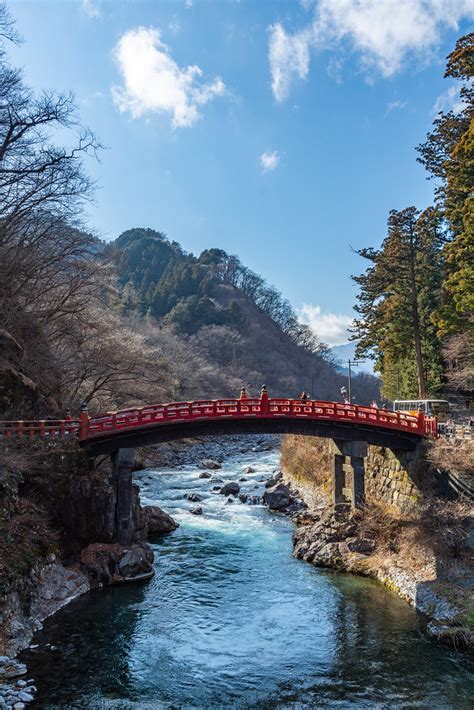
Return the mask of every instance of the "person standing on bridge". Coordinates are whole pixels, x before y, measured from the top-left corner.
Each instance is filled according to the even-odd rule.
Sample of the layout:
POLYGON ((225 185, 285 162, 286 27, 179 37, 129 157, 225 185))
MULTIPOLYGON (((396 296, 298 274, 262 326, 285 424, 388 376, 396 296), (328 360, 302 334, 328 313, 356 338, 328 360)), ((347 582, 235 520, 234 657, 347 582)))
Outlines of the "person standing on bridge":
POLYGON ((308 396, 306 392, 304 391, 303 390, 300 396, 301 401, 305 402, 308 401, 308 396))
POLYGON ((240 393, 240 400, 244 400, 249 398, 248 397, 247 392, 245 387, 242 387, 240 393))

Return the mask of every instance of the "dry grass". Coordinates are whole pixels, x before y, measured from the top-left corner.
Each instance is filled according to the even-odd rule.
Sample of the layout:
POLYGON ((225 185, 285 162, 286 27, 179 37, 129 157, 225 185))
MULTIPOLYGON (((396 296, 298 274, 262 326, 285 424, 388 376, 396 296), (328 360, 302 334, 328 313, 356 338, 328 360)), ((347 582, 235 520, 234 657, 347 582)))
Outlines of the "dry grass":
POLYGON ((289 474, 292 479, 308 483, 327 492, 332 474, 333 456, 330 450, 330 441, 313 437, 305 437, 293 435, 288 435, 283 438, 281 453, 281 463, 283 470, 289 474))
POLYGON ((354 517, 357 523, 358 533, 361 537, 374 540, 376 547, 374 553, 379 560, 388 555, 395 555, 403 560, 403 566, 417 574, 422 572, 428 578, 435 579, 443 569, 447 569, 458 563, 462 565, 467 557, 465 546, 472 524, 473 508, 464 502, 433 499, 425 502, 418 510, 403 514, 396 508, 379 501, 370 500, 363 508, 355 512, 354 517))
POLYGON ((382 551, 398 552, 398 539, 403 526, 407 522, 405 514, 403 521, 402 515, 398 509, 383 502, 378 500, 369 500, 362 508, 354 511, 353 515, 357 525, 358 533, 363 537, 375 540, 378 549, 382 551))
POLYGON ((474 485, 474 439, 448 439, 443 437, 429 444, 427 451, 427 460, 435 467, 441 470, 450 471, 455 474, 468 476, 472 478, 472 482, 474 485))
POLYGON ((438 549, 440 553, 446 551, 454 557, 458 557, 461 553, 469 536, 474 514, 474 508, 471 504, 461 500, 451 501, 439 499, 434 499, 427 502, 422 509, 420 519, 421 526, 426 535, 438 549))

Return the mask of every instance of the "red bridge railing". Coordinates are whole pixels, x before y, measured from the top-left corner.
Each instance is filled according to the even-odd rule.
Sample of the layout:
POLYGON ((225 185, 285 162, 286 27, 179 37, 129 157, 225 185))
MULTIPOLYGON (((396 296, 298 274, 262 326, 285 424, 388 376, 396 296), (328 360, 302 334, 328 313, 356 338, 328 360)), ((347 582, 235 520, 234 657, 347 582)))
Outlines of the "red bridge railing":
POLYGON ((151 426, 228 418, 242 419, 263 418, 267 419, 292 418, 349 423, 388 429, 420 436, 437 437, 437 418, 427 418, 422 412, 415 415, 358 405, 312 400, 307 401, 279 398, 270 398, 264 393, 261 398, 203 400, 152 405, 96 415, 91 417, 83 410, 78 420, 10 421, 0 422, 0 438, 18 437, 54 439, 59 438, 78 437, 82 442, 117 432, 151 426))
POLYGON ((0 421, 0 438, 9 438, 13 437, 30 438, 41 438, 50 439, 75 437, 79 436, 80 420, 65 419, 63 420, 32 420, 0 421))

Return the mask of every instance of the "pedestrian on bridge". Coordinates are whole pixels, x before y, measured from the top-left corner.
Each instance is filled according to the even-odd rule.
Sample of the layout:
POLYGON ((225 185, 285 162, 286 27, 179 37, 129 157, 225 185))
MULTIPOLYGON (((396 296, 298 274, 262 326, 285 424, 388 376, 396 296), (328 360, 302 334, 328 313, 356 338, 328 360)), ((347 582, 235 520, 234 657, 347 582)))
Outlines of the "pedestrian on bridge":
POLYGON ((305 402, 308 401, 308 396, 306 392, 304 391, 303 390, 300 396, 301 401, 305 402))

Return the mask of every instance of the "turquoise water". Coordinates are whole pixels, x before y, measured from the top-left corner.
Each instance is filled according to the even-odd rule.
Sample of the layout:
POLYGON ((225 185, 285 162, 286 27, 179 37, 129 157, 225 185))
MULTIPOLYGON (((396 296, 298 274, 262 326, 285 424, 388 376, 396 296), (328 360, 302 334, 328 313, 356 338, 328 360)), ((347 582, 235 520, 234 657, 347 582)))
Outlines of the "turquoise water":
MULTIPOLYGON (((139 480, 145 504, 158 503, 176 517, 182 527, 154 543, 156 576, 145 584, 123 586, 87 594, 47 621, 35 640, 39 647, 23 655, 40 691, 33 708, 263 708, 473 708, 474 684, 471 661, 419 636, 414 610, 373 581, 321 571, 291 557, 291 520, 269 513, 264 507, 225 502, 226 498, 211 491, 214 481, 199 479, 199 468, 193 467, 141 472, 139 480), (183 496, 193 490, 204 498, 200 503, 189 503, 183 496), (189 510, 199 504, 204 508, 204 516, 193 516, 189 510)), ((249 463, 257 470, 241 483, 243 491, 258 494, 278 462, 278 452, 243 454, 228 460, 213 477, 237 481, 249 463)))

